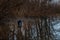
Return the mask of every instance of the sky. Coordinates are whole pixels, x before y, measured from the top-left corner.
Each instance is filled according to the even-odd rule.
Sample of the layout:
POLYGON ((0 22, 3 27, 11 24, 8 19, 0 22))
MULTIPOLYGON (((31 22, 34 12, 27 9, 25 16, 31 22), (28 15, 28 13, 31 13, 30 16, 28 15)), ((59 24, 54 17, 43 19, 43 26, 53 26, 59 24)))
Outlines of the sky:
POLYGON ((60 0, 52 0, 51 3, 52 4, 60 4, 60 0))

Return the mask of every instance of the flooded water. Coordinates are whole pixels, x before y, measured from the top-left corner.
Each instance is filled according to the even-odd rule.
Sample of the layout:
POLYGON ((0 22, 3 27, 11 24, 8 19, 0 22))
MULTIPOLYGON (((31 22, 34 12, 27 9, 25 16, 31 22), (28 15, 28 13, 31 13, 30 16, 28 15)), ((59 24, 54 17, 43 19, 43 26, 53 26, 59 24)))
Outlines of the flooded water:
POLYGON ((54 35, 56 40, 60 40, 60 23, 57 24, 53 26, 55 31, 54 35))

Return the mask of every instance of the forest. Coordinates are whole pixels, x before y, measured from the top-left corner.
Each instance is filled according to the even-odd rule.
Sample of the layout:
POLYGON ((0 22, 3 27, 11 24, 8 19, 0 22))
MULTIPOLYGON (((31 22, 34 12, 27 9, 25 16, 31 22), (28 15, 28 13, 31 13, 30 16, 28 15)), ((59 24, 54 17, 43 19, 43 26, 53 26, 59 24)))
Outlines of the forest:
POLYGON ((60 29, 59 31, 60 27, 59 28, 60 24, 60 0, 0 0, 0 40, 60 40, 59 36, 60 38, 60 29))

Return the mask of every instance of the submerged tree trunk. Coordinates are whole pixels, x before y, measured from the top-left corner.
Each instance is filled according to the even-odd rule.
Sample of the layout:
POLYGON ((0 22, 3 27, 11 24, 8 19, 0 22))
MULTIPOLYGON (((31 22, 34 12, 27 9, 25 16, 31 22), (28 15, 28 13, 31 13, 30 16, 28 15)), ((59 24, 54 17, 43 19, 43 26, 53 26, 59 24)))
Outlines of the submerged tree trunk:
POLYGON ((34 19, 31 19, 31 18, 28 19, 28 18, 26 20, 25 19, 23 19, 24 21, 23 21, 23 24, 24 26, 22 26, 24 28, 24 31, 25 31, 24 35, 23 35, 23 31, 21 31, 21 28, 18 28, 18 26, 16 26, 17 27, 17 32, 15 33, 16 29, 15 29, 15 24, 11 26, 8 27, 12 27, 10 28, 10 31, 8 36, 9 37, 9 40, 53 40, 53 37, 52 37, 53 36, 51 31, 51 28, 50 27, 51 25, 50 25, 51 23, 50 23, 50 18, 46 17, 46 16, 42 16, 40 18, 34 18, 34 19), (14 39, 15 37, 14 35, 16 35, 16 39, 14 39), (27 22, 25 23, 25 22, 27 22), (9 36, 9 35, 11 35, 9 36), (13 29, 13 30, 12 29, 13 29), (52 36, 51 36, 52 35, 52 36))

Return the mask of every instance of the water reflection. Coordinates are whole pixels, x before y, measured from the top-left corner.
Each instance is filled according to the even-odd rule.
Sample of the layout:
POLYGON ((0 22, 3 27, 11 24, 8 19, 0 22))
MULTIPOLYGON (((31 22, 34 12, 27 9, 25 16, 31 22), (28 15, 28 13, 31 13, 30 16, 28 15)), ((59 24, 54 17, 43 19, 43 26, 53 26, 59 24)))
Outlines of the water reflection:
POLYGON ((60 27, 60 23, 57 24, 53 26, 55 31, 55 33, 53 33, 55 37, 56 40, 60 40, 60 31, 59 33, 60 27))

